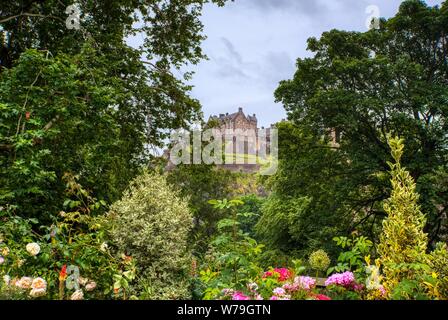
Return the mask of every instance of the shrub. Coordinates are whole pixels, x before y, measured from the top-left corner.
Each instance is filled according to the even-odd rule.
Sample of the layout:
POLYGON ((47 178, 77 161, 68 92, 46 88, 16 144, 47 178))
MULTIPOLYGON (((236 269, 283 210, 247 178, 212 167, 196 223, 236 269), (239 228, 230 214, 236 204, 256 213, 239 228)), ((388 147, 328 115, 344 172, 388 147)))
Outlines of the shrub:
POLYGON ((138 284, 131 286, 133 290, 145 299, 184 299, 190 297, 188 278, 188 273, 191 260, 187 247, 187 239, 192 226, 192 216, 189 209, 187 200, 180 198, 179 194, 171 189, 167 184, 165 177, 157 174, 145 173, 135 179, 124 194, 122 199, 113 204, 108 215, 112 223, 111 237, 118 249, 133 257, 137 268, 138 284))
POLYGON ((113 294, 112 281, 114 274, 118 272, 122 265, 120 261, 111 256, 104 245, 108 240, 102 216, 94 217, 92 216, 105 202, 91 197, 85 189, 76 181, 76 177, 67 174, 63 176, 67 183, 65 207, 69 209, 66 213, 62 210, 51 226, 41 225, 37 219, 29 219, 21 217, 15 214, 14 209, 9 207, 5 210, 0 209, 0 299, 29 299, 33 298, 48 299, 69 299, 75 291, 83 292, 81 296, 86 299, 120 298, 113 294))
POLYGON ((383 229, 380 239, 380 243, 378 247, 378 251, 385 278, 384 285, 387 292, 391 293, 396 286, 404 279, 411 280, 416 278, 415 270, 411 267, 417 263, 423 262, 428 241, 427 236, 423 231, 425 223, 425 217, 417 204, 419 196, 416 190, 416 185, 408 171, 401 167, 400 160, 402 156, 404 147, 402 139, 394 138, 389 141, 391 149, 391 154, 396 163, 389 163, 391 170, 392 193, 388 201, 384 204, 384 208, 388 216, 383 222, 383 229))

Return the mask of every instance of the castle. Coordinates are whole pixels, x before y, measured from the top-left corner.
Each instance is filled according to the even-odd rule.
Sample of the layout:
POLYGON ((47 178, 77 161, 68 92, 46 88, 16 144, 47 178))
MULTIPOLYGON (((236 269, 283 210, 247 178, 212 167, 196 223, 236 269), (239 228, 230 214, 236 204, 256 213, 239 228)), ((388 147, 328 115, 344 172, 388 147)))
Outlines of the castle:
MULTIPOLYGON (((263 147, 268 155, 270 151, 270 128, 265 129, 263 126, 261 129, 264 131, 265 139, 259 139, 260 128, 258 126, 258 121, 255 114, 246 116, 242 108, 240 107, 237 112, 231 114, 227 113, 209 117, 209 122, 216 122, 219 130, 224 133, 227 130, 235 130, 236 135, 233 139, 235 143, 238 140, 243 141, 243 150, 236 150, 235 148, 230 152, 237 154, 244 154, 246 157, 251 156, 256 158, 263 147)), ((217 166, 225 169, 237 172, 255 172, 259 170, 260 166, 256 161, 246 161, 246 163, 227 163, 217 166)))
MULTIPOLYGON (((271 128, 258 128, 258 121, 255 114, 246 116, 242 108, 239 108, 237 112, 230 114, 228 113, 217 116, 210 116, 208 122, 222 140, 223 154, 223 161, 219 162, 215 162, 215 165, 220 168, 235 172, 240 172, 251 173, 259 171, 260 167, 260 161, 265 161, 270 154, 271 150, 271 128)), ((165 150, 163 157, 168 159, 167 170, 173 169, 175 165, 171 157, 171 150, 165 150)), ((177 155, 177 149, 173 155, 177 155)))

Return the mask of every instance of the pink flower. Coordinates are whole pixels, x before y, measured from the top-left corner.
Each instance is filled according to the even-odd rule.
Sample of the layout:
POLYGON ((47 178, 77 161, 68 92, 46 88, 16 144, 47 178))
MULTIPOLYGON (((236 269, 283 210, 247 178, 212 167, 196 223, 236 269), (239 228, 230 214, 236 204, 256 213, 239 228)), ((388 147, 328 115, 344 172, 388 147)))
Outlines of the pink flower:
POLYGON ((355 281, 355 278, 353 273, 349 271, 346 271, 348 272, 334 274, 328 278, 325 282, 326 287, 327 286, 332 285, 339 285, 347 288, 353 285, 355 281))
POLYGON ((331 298, 323 294, 316 294, 315 297, 317 300, 332 300, 331 298))
POLYGON ((384 298, 386 295, 386 291, 384 287, 384 286, 381 285, 379 288, 379 290, 381 293, 384 298))
POLYGON ((353 285, 353 289, 356 291, 362 291, 364 289, 364 285, 362 284, 354 283, 353 285))
POLYGON ((250 298, 242 293, 243 292, 236 291, 232 296, 232 300, 250 300, 250 298))
POLYGON ((275 296, 273 296, 269 299, 272 300, 279 300, 279 297, 275 296))
POLYGON ((298 289, 298 284, 294 283, 286 283, 281 287, 284 289, 288 291, 297 291, 298 289))
POLYGON ((275 288, 273 291, 274 294, 278 296, 282 296, 285 295, 286 291, 285 293, 285 289, 278 287, 279 288, 275 288))
POLYGON ((294 284, 295 282, 296 286, 300 288, 300 289, 309 290, 315 287, 316 281, 316 280, 310 277, 306 276, 299 276, 294 279, 294 284))
POLYGON ((272 271, 269 271, 265 272, 263 278, 264 278, 275 276, 279 278, 277 279, 281 282, 285 281, 291 277, 292 276, 292 272, 289 269, 285 268, 276 268, 272 271))

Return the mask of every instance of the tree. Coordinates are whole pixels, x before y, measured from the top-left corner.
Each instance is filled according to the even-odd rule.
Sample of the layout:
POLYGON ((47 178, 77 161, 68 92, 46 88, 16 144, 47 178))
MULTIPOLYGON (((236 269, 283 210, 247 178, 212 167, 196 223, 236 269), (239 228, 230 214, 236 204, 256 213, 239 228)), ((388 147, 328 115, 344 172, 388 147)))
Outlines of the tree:
MULTIPOLYGON (((324 180, 328 171, 314 172, 323 190, 336 189, 332 197, 339 200, 335 209, 345 207, 348 215, 356 212, 354 224, 375 225, 385 214, 380 203, 387 198, 390 186, 387 177, 389 155, 387 141, 387 133, 391 132, 405 137, 407 147, 402 160, 416 182, 422 208, 428 215, 426 230, 430 235, 431 243, 446 236, 448 196, 445 187, 433 182, 441 171, 445 172, 447 156, 448 76, 447 47, 448 4, 444 3, 441 7, 429 7, 423 1, 409 0, 403 2, 396 16, 388 20, 381 20, 380 29, 363 33, 332 30, 323 34, 319 40, 310 37, 307 48, 314 53, 314 57, 297 60, 297 70, 293 79, 281 82, 275 94, 277 101, 283 102, 290 120, 317 139, 323 136, 329 137, 331 132, 336 132, 340 140, 332 155, 321 159, 315 158, 318 164, 314 165, 331 169, 333 175, 340 177, 337 188, 333 188, 334 179, 324 180), (331 163, 338 163, 332 168, 331 163)), ((324 199, 322 204, 329 213, 334 211, 330 199, 324 199)), ((308 167, 296 167, 297 175, 301 172, 307 175, 308 167)), ((301 152, 315 152, 307 149, 301 152)))
MULTIPOLYGON (((65 8, 73 1, 49 0, 23 0, 3 3, 0 9, 0 163, 1 182, 0 205, 14 206, 18 214, 37 216, 52 216, 61 204, 63 190, 60 179, 66 171, 80 176, 80 182, 97 196, 111 202, 117 200, 129 181, 148 160, 150 154, 148 146, 161 146, 171 129, 183 127, 201 116, 199 102, 187 96, 191 87, 185 83, 192 74, 187 72, 180 80, 171 71, 187 64, 194 64, 204 57, 199 45, 204 38, 199 17, 203 5, 208 0, 149 0, 145 1, 125 0, 102 1, 78 0, 81 11, 80 29, 67 29, 65 8), (140 48, 132 48, 126 42, 126 38, 138 33, 146 37, 140 48)), ((222 6, 225 0, 211 0, 222 6)))
POLYGON ((358 221, 355 213, 346 203, 346 198, 351 197, 355 194, 346 176, 338 174, 347 164, 347 157, 332 147, 327 138, 314 135, 303 127, 285 121, 277 124, 279 140, 279 161, 278 170, 276 174, 267 178, 266 187, 272 191, 262 207, 262 216, 256 227, 258 236, 271 247, 280 249, 284 252, 303 257, 307 256, 313 251, 323 248, 329 253, 336 254, 337 247, 333 245, 332 238, 336 235, 349 233, 358 221))
POLYGON ((214 199, 225 198, 231 194, 231 185, 235 178, 231 172, 221 169, 216 168, 211 165, 200 164, 198 165, 179 165, 167 173, 167 180, 173 188, 178 189, 181 195, 189 199, 189 206, 194 218, 194 227, 192 231, 193 246, 197 254, 201 254, 206 250, 211 236, 213 236, 216 230, 216 223, 223 218, 222 211, 213 208, 207 201, 214 199))
POLYGON ((388 216, 383 222, 383 228, 378 248, 378 252, 383 269, 385 279, 384 284, 386 291, 390 292, 404 279, 410 280, 415 278, 415 271, 410 268, 410 264, 421 263, 425 263, 425 258, 427 246, 427 235, 422 231, 425 224, 425 217, 417 203, 419 195, 416 191, 416 186, 408 171, 402 167, 400 162, 404 149, 403 140, 398 138, 391 138, 390 143, 394 163, 389 163, 391 170, 391 174, 392 192, 389 199, 384 205, 385 210, 388 216))
POLYGON ((179 194, 171 189, 167 183, 165 177, 157 174, 145 173, 133 180, 129 187, 125 192, 122 199, 113 204, 108 215, 112 225, 111 237, 119 252, 130 256, 136 261, 138 282, 134 287, 135 293, 140 294, 146 299, 185 299, 189 297, 189 271, 192 261, 188 246, 189 233, 192 226, 192 216, 186 199, 181 198, 179 194))

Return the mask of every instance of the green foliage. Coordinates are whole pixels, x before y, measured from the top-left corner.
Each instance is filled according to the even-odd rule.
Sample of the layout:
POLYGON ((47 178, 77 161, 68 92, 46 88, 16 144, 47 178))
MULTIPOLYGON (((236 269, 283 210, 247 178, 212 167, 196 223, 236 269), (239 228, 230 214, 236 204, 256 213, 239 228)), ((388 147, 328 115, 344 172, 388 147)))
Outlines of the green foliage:
POLYGON ((389 200, 384 204, 384 208, 388 216, 383 222, 383 231, 378 249, 385 278, 384 286, 387 291, 392 292, 395 287, 400 282, 405 279, 409 281, 416 279, 415 268, 411 268, 411 264, 426 262, 425 256, 427 245, 427 236, 423 231, 425 223, 425 218, 418 204, 418 195, 415 190, 416 186, 408 171, 402 167, 400 161, 403 154, 404 145, 402 139, 396 138, 391 138, 390 143, 391 153, 396 163, 389 163, 391 170, 391 174, 392 192, 389 200))
POLYGON ((70 210, 66 212, 61 211, 59 217, 54 219, 52 225, 41 225, 37 219, 31 218, 23 218, 14 214, 10 209, 0 211, 2 222, 0 226, 0 255, 6 260, 0 266, 0 274, 2 281, 0 288, 0 296, 10 299, 30 299, 30 289, 20 288, 14 284, 22 277, 43 278, 47 284, 44 299, 69 299, 75 288, 66 288, 66 279, 61 280, 60 273, 64 266, 70 266, 77 269, 79 273, 69 275, 80 289, 84 291, 84 299, 91 299, 118 298, 113 293, 112 277, 123 268, 123 262, 118 258, 114 257, 104 244, 109 240, 107 236, 108 225, 101 216, 93 217, 94 212, 103 204, 90 196, 84 188, 77 182, 75 177, 66 174, 67 189, 65 193, 70 210), (38 254, 33 254, 26 248, 31 242, 39 246, 38 254), (88 283, 95 283, 95 288, 91 290, 85 289, 88 283), (4 283, 4 275, 10 279, 10 285, 4 283))
POLYGON ((167 183, 165 177, 157 174, 145 173, 133 180, 129 187, 125 192, 122 199, 113 204, 108 215, 112 225, 111 235, 113 242, 120 252, 124 252, 135 260, 139 281, 133 283, 133 294, 140 295, 145 299, 181 299, 190 297, 188 276, 191 263, 191 256, 188 250, 188 238, 192 225, 192 216, 188 206, 188 201, 181 198, 179 194, 171 189, 167 183))
POLYGON ((358 237, 354 235, 352 238, 342 237, 337 237, 333 238, 337 245, 345 250, 339 254, 337 261, 337 265, 329 268, 327 273, 330 274, 335 271, 337 272, 352 271, 359 275, 364 271, 365 263, 365 257, 370 257, 372 252, 373 242, 363 236, 358 237))
POLYGON ((185 83, 191 76, 191 72, 180 72, 179 80, 171 71, 186 65, 196 64, 204 57, 200 44, 204 38, 200 16, 203 4, 210 2, 223 5, 225 0, 178 0, 171 2, 160 0, 143 1, 115 0, 105 2, 78 0, 81 12, 81 30, 71 30, 66 27, 66 8, 74 2, 70 0, 51 0, 47 1, 10 1, 1 5, 0 34, 0 174, 2 178, 0 189, 0 205, 17 205, 17 214, 38 217, 44 216, 48 222, 61 206, 64 189, 60 182, 64 172, 70 172, 80 176, 80 182, 96 196, 111 203, 119 198, 128 183, 151 157, 148 146, 161 146, 171 129, 185 127, 192 121, 200 118, 200 103, 188 96, 191 87, 185 83), (133 48, 127 44, 127 38, 138 33, 146 37, 140 48, 133 48))
POLYGON ((211 208, 207 201, 210 199, 218 199, 227 197, 231 192, 231 185, 234 180, 233 174, 228 171, 217 169, 210 165, 180 165, 169 171, 167 175, 167 180, 173 188, 179 189, 181 196, 189 199, 189 206, 194 218, 194 225, 191 237, 194 241, 190 244, 194 251, 199 254, 203 253, 206 249, 211 236, 216 232, 216 222, 223 218, 222 213, 218 210, 211 208))
POLYGON ((429 264, 431 268, 434 273, 433 278, 437 278, 438 280, 435 285, 430 288, 434 293, 437 298, 448 298, 448 248, 447 244, 438 243, 435 249, 430 253, 429 260, 429 264))
POLYGON ((427 229, 430 233, 431 245, 445 237, 447 220, 444 212, 448 198, 445 185, 427 183, 437 178, 439 167, 445 172, 447 152, 446 144, 448 80, 446 57, 448 53, 446 46, 438 45, 447 41, 446 22, 448 17, 447 2, 438 7, 430 7, 424 1, 408 0, 402 2, 398 14, 388 20, 382 20, 379 30, 373 29, 365 33, 334 30, 325 32, 318 38, 310 38, 307 43, 312 57, 297 59, 297 72, 292 79, 281 82, 275 94, 277 101, 282 102, 288 114, 288 119, 317 140, 323 137, 328 141, 332 141, 331 132, 341 139, 335 144, 329 143, 325 147, 312 141, 311 147, 300 148, 304 143, 297 142, 289 160, 288 173, 279 172, 285 181, 283 189, 298 191, 303 196, 312 194, 320 209, 313 212, 313 216, 327 214, 340 216, 341 223, 345 223, 345 217, 350 217, 348 226, 358 224, 370 233, 369 237, 374 240, 384 214, 381 202, 388 197, 390 186, 387 176, 389 153, 387 142, 387 132, 406 136, 407 148, 402 160, 414 178, 421 195, 419 203, 427 214, 427 229), (305 186, 296 189, 290 187, 301 184, 305 186))
POLYGON ((249 194, 239 198, 244 204, 238 207, 237 206, 238 215, 237 213, 238 219, 240 223, 240 227, 243 232, 248 234, 250 237, 255 238, 256 236, 255 230, 255 226, 258 222, 262 214, 261 209, 265 199, 254 194, 249 194))
POLYGON ((200 272, 201 290, 203 293, 203 298, 207 300, 214 299, 220 295, 222 290, 228 288, 245 288, 246 284, 250 282, 261 273, 262 269, 257 265, 257 259, 264 246, 259 244, 240 229, 240 224, 237 218, 237 207, 245 204, 240 200, 210 200, 209 203, 213 205, 216 209, 228 211, 231 218, 224 219, 218 222, 218 228, 219 232, 210 244, 209 250, 204 258, 202 270, 200 272))
POLYGON ((345 234, 356 221, 349 208, 345 205, 344 199, 351 196, 349 189, 344 185, 346 178, 337 174, 338 170, 347 165, 347 159, 334 151, 323 138, 314 136, 302 128, 290 122, 282 122, 276 125, 279 131, 279 168, 277 173, 267 179, 266 184, 271 191, 262 208, 262 216, 256 228, 259 237, 267 242, 269 249, 278 249, 302 257, 306 257, 312 252, 319 249, 324 249, 331 257, 335 256, 336 249, 331 240, 335 234, 345 234))

